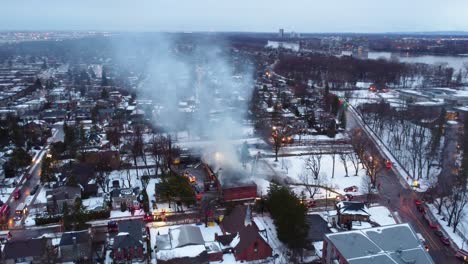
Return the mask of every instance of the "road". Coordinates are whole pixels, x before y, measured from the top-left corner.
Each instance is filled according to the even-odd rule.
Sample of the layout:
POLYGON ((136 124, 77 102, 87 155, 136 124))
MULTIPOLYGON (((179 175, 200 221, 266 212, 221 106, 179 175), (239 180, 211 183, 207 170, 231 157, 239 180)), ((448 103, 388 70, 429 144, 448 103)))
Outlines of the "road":
MULTIPOLYGON (((401 176, 397 175, 395 170, 389 170, 385 169, 380 172, 377 181, 380 183, 379 198, 378 197, 380 203, 387 206, 395 214, 397 214, 402 222, 410 223, 414 229, 424 237, 429 248, 429 252, 435 263, 460 263, 460 261, 454 257, 455 252, 451 247, 445 246, 435 234, 433 229, 430 228, 424 219, 422 213, 419 212, 415 206, 414 201, 418 196, 414 191, 407 186, 405 182, 401 180, 401 176)), ((348 126, 353 127, 358 127, 366 131, 361 120, 350 111, 348 111, 348 126)), ((381 154, 381 159, 388 159, 380 152, 376 152, 381 154)), ((372 142, 377 146, 379 144, 371 140, 369 141, 372 142)), ((370 137, 365 132, 363 135, 370 137)))
POLYGON ((58 141, 62 141, 64 136, 63 127, 62 125, 53 125, 54 131, 52 136, 48 142, 39 152, 35 157, 33 161, 32 165, 28 172, 32 175, 30 179, 23 177, 19 183, 17 188, 19 188, 21 193, 20 199, 15 200, 11 195, 6 202, 10 207, 10 218, 8 222, 8 227, 12 229, 16 227, 17 228, 21 228, 24 223, 26 216, 25 216, 19 221, 14 221, 15 211, 19 204, 24 203, 27 205, 33 204, 42 187, 40 184, 40 180, 42 160, 49 150, 50 144, 58 141), (40 186, 34 195, 30 195, 31 191, 36 185, 40 186))

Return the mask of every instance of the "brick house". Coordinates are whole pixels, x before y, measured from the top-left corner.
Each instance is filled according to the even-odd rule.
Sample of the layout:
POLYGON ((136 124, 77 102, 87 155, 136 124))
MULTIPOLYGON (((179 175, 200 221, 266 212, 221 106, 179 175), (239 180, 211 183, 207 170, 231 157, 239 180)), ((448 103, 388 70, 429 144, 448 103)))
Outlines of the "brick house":
POLYGON ((250 208, 242 205, 235 207, 231 213, 224 218, 221 224, 221 230, 225 233, 222 235, 216 235, 215 240, 221 243, 224 252, 233 252, 234 256, 237 261, 252 261, 266 259, 272 256, 273 251, 271 247, 267 242, 266 238, 261 234, 259 228, 252 219, 250 208))
POLYGON ((140 190, 137 186, 136 188, 120 188, 114 189, 111 191, 112 203, 112 208, 116 209, 120 209, 121 208, 121 204, 124 203, 128 206, 126 207, 129 208, 139 209, 139 206, 138 197, 140 194, 140 190))
POLYGON ((143 262, 146 258, 146 240, 147 236, 146 231, 144 224, 142 220, 127 220, 123 221, 118 221, 118 234, 114 238, 114 242, 112 246, 112 256, 116 264, 117 263, 143 262))

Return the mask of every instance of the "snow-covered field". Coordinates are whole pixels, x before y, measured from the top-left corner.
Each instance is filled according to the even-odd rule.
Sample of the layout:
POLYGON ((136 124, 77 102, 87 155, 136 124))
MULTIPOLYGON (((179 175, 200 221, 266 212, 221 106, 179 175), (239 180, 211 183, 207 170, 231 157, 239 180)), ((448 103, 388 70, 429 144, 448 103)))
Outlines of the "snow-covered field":
MULTIPOLYGON (((333 167, 333 155, 322 155, 321 162, 320 160, 321 167, 319 175, 319 184, 329 186, 337 192, 341 194, 345 194, 344 189, 351 186, 358 186, 358 191, 353 193, 353 195, 358 195, 363 193, 360 187, 365 171, 360 163, 359 165, 358 176, 354 176, 355 172, 354 168, 351 162, 348 159, 344 164, 341 160, 338 154, 335 154, 335 161, 333 167), (345 165, 348 169, 348 176, 346 176, 345 165)), ((288 157, 280 157, 277 163, 273 158, 268 158, 264 160, 276 171, 279 176, 287 178, 289 182, 301 184, 305 182, 302 179, 305 175, 310 173, 306 167, 306 161, 310 156, 292 156, 288 157)), ((325 190, 319 189, 314 197, 315 198, 325 198, 325 190)), ((303 191, 307 194, 308 193, 305 187, 298 186, 293 189, 299 194, 303 191)), ((337 194, 329 194, 330 197, 335 197, 337 194)), ((312 180, 308 184, 315 184, 312 180)), ((311 175, 310 178, 314 178, 311 175)))

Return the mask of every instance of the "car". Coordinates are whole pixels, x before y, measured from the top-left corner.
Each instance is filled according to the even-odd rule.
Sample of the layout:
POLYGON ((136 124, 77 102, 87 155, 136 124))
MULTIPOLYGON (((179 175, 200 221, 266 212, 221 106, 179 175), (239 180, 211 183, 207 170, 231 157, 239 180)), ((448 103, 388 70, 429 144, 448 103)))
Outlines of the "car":
POLYGON ((39 185, 37 185, 31 190, 30 195, 34 195, 37 191, 39 189, 39 185))
POLYGON ((435 235, 442 238, 443 236, 444 238, 444 236, 443 232, 439 230, 435 230, 434 233, 435 235))
POLYGON ((344 188, 344 192, 356 192, 358 191, 358 187, 356 186, 349 186, 351 187, 344 188))
POLYGON ((316 207, 317 205, 316 201, 315 200, 311 200, 306 203, 308 209, 309 208, 316 207))
POLYGON ((423 204, 423 201, 419 200, 420 199, 415 199, 414 201, 416 206, 419 206, 423 204))
POLYGON ((450 241, 447 237, 443 236, 441 237, 440 238, 441 242, 445 245, 448 246, 450 245, 450 241))
POLYGON ((37 150, 41 150, 41 147, 39 146, 34 146, 34 149, 37 150))
POLYGON ((425 242, 423 245, 426 251, 429 252, 429 247, 425 242))
POLYGON ((354 198, 355 197, 351 194, 345 194, 346 200, 348 201, 352 201, 354 198))
POLYGON ((150 214, 146 214, 144 217, 144 221, 145 221, 149 222, 154 221, 154 216, 150 214))
POLYGON ((32 178, 32 174, 28 173, 25 175, 26 179, 31 179, 32 178))
POLYGON ((425 213, 426 211, 426 210, 422 205, 418 205, 420 206, 417 206, 417 210, 422 213, 425 213))
POLYGON ((4 202, 0 200, 0 207, 4 205, 4 202))
POLYGON ((118 225, 116 221, 109 221, 107 225, 108 231, 109 232, 117 232, 118 230, 118 225))
POLYGON ((439 230, 439 225, 433 222, 429 222, 428 224, 430 228, 435 230, 439 230))

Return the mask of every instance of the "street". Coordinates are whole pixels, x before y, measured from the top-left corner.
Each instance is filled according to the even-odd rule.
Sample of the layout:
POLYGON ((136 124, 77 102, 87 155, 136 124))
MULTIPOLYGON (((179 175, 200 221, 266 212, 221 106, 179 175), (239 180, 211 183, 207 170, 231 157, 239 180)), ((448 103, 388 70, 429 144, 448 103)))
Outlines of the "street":
MULTIPOLYGON (((417 233, 421 233, 429 247, 429 253, 435 262, 436 263, 461 263, 458 259, 455 258, 455 251, 453 248, 444 245, 425 221, 421 212, 418 211, 414 202, 415 199, 419 199, 418 195, 403 181, 401 180, 401 176, 397 175, 394 169, 383 169, 379 174, 377 181, 380 185, 379 196, 379 203, 388 207, 393 212, 397 212, 402 222, 410 223, 417 233)), ((359 127, 367 132, 365 127, 363 127, 362 122, 352 111, 348 111, 348 125, 351 127, 359 127)), ((379 143, 374 142, 370 136, 366 133, 362 134, 369 137, 369 142, 373 142, 377 148, 379 143)), ((389 158, 382 155, 381 151, 378 150, 379 158, 383 160, 389 158)))

